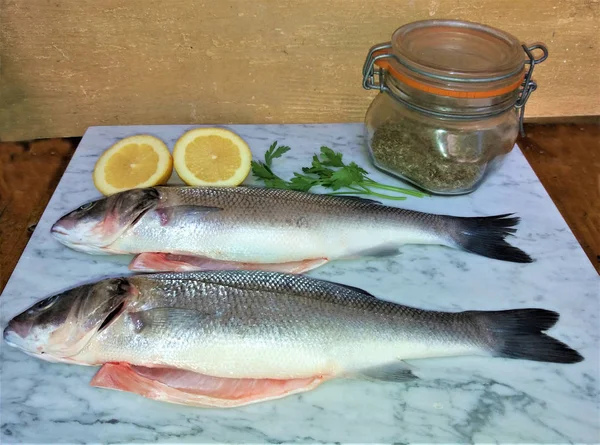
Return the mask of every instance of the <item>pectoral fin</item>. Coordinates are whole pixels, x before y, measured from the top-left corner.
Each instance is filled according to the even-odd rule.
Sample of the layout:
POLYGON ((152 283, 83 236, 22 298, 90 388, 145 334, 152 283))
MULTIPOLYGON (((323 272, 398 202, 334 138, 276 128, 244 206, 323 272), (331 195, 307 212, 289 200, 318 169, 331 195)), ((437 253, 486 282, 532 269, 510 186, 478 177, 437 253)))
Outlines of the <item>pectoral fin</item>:
POLYGON ((145 331, 164 326, 187 326, 190 324, 202 322, 208 318, 215 318, 217 314, 198 311, 191 309, 160 307, 146 310, 132 312, 128 312, 127 315, 131 321, 134 331, 139 334, 145 331))
POLYGON ((222 211, 222 208, 209 206, 200 206, 178 205, 180 206, 166 207, 161 207, 155 210, 156 214, 158 215, 161 225, 164 226, 168 225, 172 220, 184 214, 186 218, 194 218, 201 219, 212 213, 222 211))
POLYGON ((370 379, 393 382, 404 382, 420 378, 413 374, 410 368, 402 362, 395 362, 385 365, 361 370, 358 374, 359 375, 370 379))
POLYGON ((325 380, 323 376, 317 376, 309 378, 284 380, 268 379, 247 379, 223 378, 210 376, 188 371, 168 368, 155 368, 131 365, 126 363, 108 363, 102 366, 91 382, 91 386, 135 393, 147 398, 166 402, 201 407, 217 407, 226 408, 275 399, 301 392, 312 390, 325 380))
POLYGON ((134 271, 153 272, 165 272, 169 271, 178 272, 200 271, 207 270, 260 270, 298 274, 305 272, 325 264, 328 260, 324 258, 309 259, 295 262, 275 263, 255 263, 222 261, 200 256, 172 254, 168 253, 143 253, 136 256, 129 265, 129 269, 134 271))
POLYGON ((363 250, 354 254, 349 257, 349 259, 356 258, 368 257, 375 258, 382 258, 386 257, 395 256, 399 254, 400 250, 398 246, 390 245, 382 245, 371 248, 363 250))

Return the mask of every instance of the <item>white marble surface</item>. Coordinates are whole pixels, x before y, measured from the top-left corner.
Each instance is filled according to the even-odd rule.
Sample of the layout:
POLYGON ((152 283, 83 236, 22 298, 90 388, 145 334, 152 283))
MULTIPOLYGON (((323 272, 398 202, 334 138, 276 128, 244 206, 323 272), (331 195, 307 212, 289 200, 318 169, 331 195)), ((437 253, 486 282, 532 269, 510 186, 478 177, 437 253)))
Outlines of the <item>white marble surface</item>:
MULTIPOLYGON (((483 215, 516 212, 523 218, 513 242, 538 259, 534 264, 523 265, 500 262, 437 246, 406 246, 396 258, 332 263, 310 273, 369 290, 378 296, 413 306, 443 310, 520 308, 534 306, 559 311, 562 317, 551 333, 581 352, 586 360, 573 366, 493 358, 459 358, 412 361, 421 380, 404 384, 337 380, 306 394, 232 410, 207 410, 155 402, 132 394, 94 388, 87 385, 97 368, 41 362, 1 343, 0 442, 5 443, 54 443, 58 442, 301 443, 329 442, 360 443, 424 442, 429 443, 498 442, 559 443, 600 441, 599 419, 600 279, 518 148, 511 153, 503 167, 475 193, 461 197, 410 198, 396 205, 427 211, 463 215, 483 215)), ((1 327, 13 316, 42 297, 83 282, 126 273, 129 257, 97 257, 71 251, 51 238, 48 228, 60 215, 99 195, 92 183, 91 171, 99 154, 119 138, 144 131, 162 137, 170 147, 189 126, 142 126, 138 127, 93 127, 87 131, 0 299, 1 327)), ((346 158, 369 166, 363 145, 362 125, 307 125, 231 126, 247 140, 259 158, 275 139, 293 148, 275 168, 285 177, 306 163, 323 143, 343 152, 346 158)), ((373 177, 393 184, 397 181, 369 168, 373 177)))

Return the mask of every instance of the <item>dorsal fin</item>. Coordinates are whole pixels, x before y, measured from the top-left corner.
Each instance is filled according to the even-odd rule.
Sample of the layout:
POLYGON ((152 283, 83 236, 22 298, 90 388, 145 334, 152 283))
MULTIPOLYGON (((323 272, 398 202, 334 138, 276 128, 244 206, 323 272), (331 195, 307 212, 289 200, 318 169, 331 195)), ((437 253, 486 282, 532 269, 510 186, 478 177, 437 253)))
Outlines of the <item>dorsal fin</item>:
POLYGON ((329 195, 331 196, 335 196, 336 198, 340 198, 350 200, 367 204, 373 204, 384 205, 379 201, 367 198, 363 198, 358 196, 348 195, 329 195))
POLYGON ((381 300, 372 294, 365 290, 361 288, 331 281, 321 279, 319 280, 330 284, 334 286, 339 286, 358 293, 363 295, 363 296, 371 298, 377 300, 377 301, 381 301, 381 300))

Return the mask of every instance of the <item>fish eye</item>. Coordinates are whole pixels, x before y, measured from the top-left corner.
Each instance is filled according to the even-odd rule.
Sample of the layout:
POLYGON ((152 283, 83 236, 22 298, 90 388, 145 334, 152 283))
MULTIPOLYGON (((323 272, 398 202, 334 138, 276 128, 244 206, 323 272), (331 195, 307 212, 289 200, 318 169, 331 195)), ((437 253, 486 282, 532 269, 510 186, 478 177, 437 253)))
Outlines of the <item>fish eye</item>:
POLYGON ((49 308, 57 301, 59 295, 55 295, 38 303, 35 307, 36 310, 45 310, 49 308))
POLYGON ((91 209, 95 204, 95 202, 89 202, 91 203, 87 203, 81 206, 76 210, 80 211, 85 211, 91 209))

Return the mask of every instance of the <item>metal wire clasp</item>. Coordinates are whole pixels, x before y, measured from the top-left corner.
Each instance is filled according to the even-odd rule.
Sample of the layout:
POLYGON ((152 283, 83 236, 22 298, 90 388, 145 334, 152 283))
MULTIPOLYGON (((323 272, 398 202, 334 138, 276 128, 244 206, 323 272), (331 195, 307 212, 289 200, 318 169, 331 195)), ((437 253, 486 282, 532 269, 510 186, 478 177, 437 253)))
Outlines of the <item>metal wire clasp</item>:
POLYGON ((388 51, 392 48, 391 42, 383 43, 373 46, 370 50, 363 66, 363 88, 368 89, 378 89, 383 92, 387 90, 385 83, 383 80, 384 70, 380 69, 377 70, 377 83, 375 80, 375 63, 379 60, 386 58, 396 58, 393 54, 388 51))
POLYGON ((523 44, 522 47, 529 59, 525 63, 530 65, 522 85, 521 93, 515 104, 515 108, 519 109, 519 127, 521 136, 524 137, 525 135, 523 124, 524 116, 524 111, 525 105, 531 93, 537 89, 537 83, 532 78, 534 66, 546 60, 548 56, 548 49, 542 44, 536 44, 529 47, 523 44), (539 59, 536 59, 532 52, 537 49, 542 50, 543 54, 539 59))

